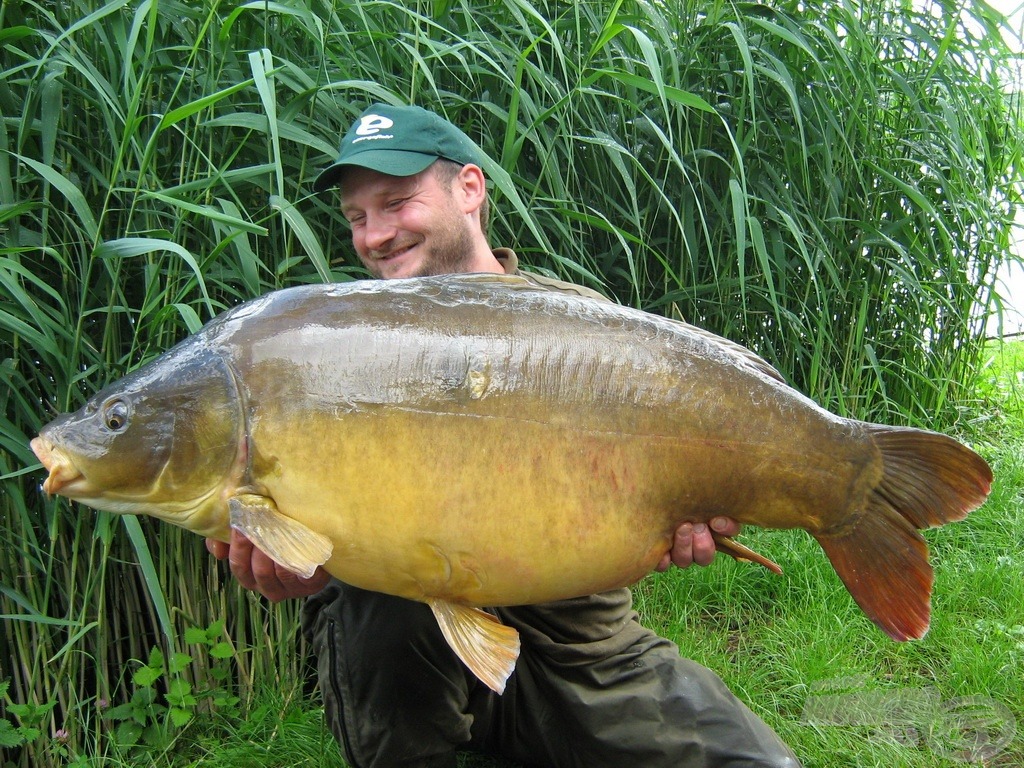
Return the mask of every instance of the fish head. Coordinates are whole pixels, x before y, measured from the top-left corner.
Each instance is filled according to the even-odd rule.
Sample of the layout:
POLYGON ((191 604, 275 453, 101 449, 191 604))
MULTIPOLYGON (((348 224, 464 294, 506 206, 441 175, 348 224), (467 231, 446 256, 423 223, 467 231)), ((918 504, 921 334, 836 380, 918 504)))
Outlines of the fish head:
POLYGON ((49 495, 58 494, 108 512, 152 515, 208 536, 226 530, 226 501, 219 500, 220 493, 244 465, 245 434, 240 395, 228 362, 193 337, 135 372, 101 390, 78 411, 62 415, 42 428, 30 446, 49 474, 41 487, 49 495))

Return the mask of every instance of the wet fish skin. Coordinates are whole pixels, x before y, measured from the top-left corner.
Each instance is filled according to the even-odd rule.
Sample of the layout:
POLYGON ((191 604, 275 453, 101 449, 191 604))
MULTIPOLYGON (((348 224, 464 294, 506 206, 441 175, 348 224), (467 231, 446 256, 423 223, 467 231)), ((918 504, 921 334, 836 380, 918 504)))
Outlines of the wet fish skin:
POLYGON ((429 603, 457 652, 495 689, 502 688, 518 651, 515 639, 474 607, 545 602, 634 583, 658 564, 679 522, 725 515, 763 528, 805 528, 820 542, 855 599, 875 623, 897 640, 920 637, 928 627, 932 573, 920 529, 960 519, 985 499, 993 477, 985 461, 951 438, 925 431, 868 424, 834 416, 788 386, 770 366, 742 347, 691 326, 615 305, 537 289, 521 278, 466 275, 298 288, 275 292, 233 309, 145 367, 106 388, 81 410, 46 425, 32 446, 50 474, 43 489, 110 511, 151 514, 203 535, 227 540, 231 524, 293 571, 311 573, 320 563, 344 582, 429 603))

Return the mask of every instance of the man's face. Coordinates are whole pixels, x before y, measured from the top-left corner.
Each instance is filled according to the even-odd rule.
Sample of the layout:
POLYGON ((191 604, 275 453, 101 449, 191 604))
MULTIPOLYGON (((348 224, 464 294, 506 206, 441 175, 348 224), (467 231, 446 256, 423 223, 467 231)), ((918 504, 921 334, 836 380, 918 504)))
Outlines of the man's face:
POLYGON ((346 169, 341 181, 341 211, 352 227, 353 243, 357 254, 368 270, 377 277, 390 278, 445 274, 464 271, 473 246, 469 220, 456 204, 450 187, 441 183, 432 167, 414 176, 397 177, 358 167, 346 169))

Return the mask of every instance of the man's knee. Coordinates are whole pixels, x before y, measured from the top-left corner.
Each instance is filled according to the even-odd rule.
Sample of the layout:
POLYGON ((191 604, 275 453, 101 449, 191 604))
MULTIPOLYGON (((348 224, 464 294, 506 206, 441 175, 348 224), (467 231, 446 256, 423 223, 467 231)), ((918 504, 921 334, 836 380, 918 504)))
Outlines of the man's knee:
POLYGON ((415 766, 448 768, 455 765, 455 747, 469 740, 472 719, 465 714, 466 672, 445 642, 428 607, 422 604, 334 583, 309 601, 303 612, 303 629, 317 657, 318 674, 327 720, 348 761, 358 768, 377 766, 415 766))

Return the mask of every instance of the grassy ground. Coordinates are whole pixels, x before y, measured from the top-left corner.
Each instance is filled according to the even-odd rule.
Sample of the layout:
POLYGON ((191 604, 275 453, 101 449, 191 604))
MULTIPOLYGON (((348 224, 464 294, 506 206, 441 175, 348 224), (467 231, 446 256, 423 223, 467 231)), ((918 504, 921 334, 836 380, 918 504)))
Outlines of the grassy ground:
MULTIPOLYGON (((730 687, 789 742, 807 768, 877 767, 940 768, 972 764, 1003 768, 1024 765, 1024 689, 1024 561, 1019 544, 1024 532, 1024 344, 994 349, 991 373, 979 392, 982 402, 973 419, 965 420, 966 437, 991 461, 997 478, 989 502, 964 522, 927 533, 936 573, 931 632, 921 641, 897 645, 882 634, 860 613, 814 541, 802 533, 749 530, 743 540, 780 562, 784 576, 721 558, 711 568, 654 574, 634 589, 644 623, 676 642, 684 653, 720 673, 730 687)), ((315 706, 308 701, 280 705, 272 697, 243 723, 227 724, 229 734, 197 735, 167 765, 202 765, 217 768, 297 765, 308 759, 323 767, 344 766, 315 706)), ((511 764, 465 755, 464 768, 506 768, 511 764)))

